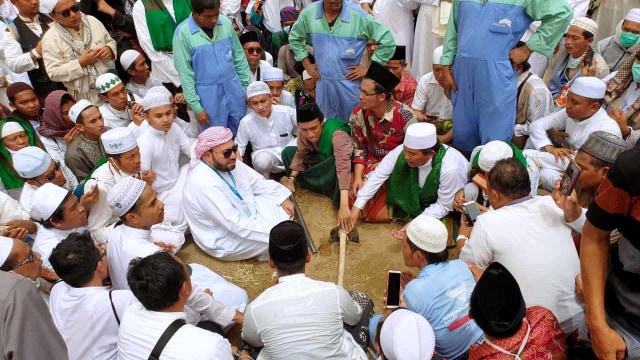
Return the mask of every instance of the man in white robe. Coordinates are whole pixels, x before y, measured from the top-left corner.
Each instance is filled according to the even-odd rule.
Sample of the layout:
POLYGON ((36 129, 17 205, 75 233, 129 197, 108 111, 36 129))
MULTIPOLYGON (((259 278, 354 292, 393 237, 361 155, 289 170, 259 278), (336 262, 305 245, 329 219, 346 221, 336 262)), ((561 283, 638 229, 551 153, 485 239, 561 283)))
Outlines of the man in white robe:
POLYGON ((420 6, 416 23, 415 35, 413 43, 412 74, 416 80, 430 71, 432 66, 431 59, 431 55, 435 49, 443 44, 444 33, 438 34, 433 32, 434 23, 433 25, 434 16, 441 8, 442 4, 448 5, 448 8, 451 9, 451 4, 445 0, 414 0, 420 6))
POLYGON ((268 241, 271 228, 282 221, 290 218, 294 212, 294 206, 289 197, 291 193, 286 187, 272 180, 267 180, 257 172, 240 162, 236 162, 238 145, 234 145, 231 132, 228 128, 218 127, 211 127, 199 135, 193 148, 192 160, 184 190, 184 211, 195 241, 202 250, 215 257, 227 261, 242 260, 257 257, 261 261, 268 260, 268 241))
POLYGON ((264 70, 264 72, 262 76, 262 80, 267 84, 272 96, 271 95, 271 100, 274 104, 288 106, 296 110, 295 98, 288 90, 283 90, 284 86, 284 74, 283 70, 277 67, 272 67, 264 70))
POLYGON ((126 89, 130 91, 136 96, 143 98, 146 94, 148 90, 156 86, 162 86, 161 82, 151 76, 150 69, 145 56, 136 50, 130 49, 125 51, 124 51, 120 57, 119 61, 123 69, 131 76, 130 80, 126 83, 126 89))
MULTIPOLYGON (((110 274, 114 289, 129 289, 127 274, 130 262, 137 257, 143 257, 163 251, 172 250, 171 245, 158 241, 153 242, 150 237, 150 228, 154 225, 163 221, 164 213, 164 204, 158 199, 156 191, 141 180, 130 177, 126 177, 112 188, 108 196, 108 202, 115 215, 119 217, 121 221, 110 234, 109 241, 107 247, 110 274)), ((203 308, 211 307, 210 320, 215 321, 223 327, 232 325, 237 315, 236 311, 242 312, 248 303, 248 296, 244 290, 232 284, 214 272, 199 264, 189 264, 193 271, 192 278, 194 284, 203 288, 193 293, 201 296, 202 289, 209 288, 215 295, 215 299, 210 296, 205 297, 203 308)), ((198 312, 198 306, 191 307, 198 312)))
POLYGON ((19 203, 19 202, 0 190, 0 235, 2 236, 24 240, 28 234, 32 234, 36 232, 36 224, 30 220, 30 216, 19 203))
POLYGON ((247 103, 253 111, 244 116, 241 121, 238 130, 236 141, 238 145, 239 159, 242 159, 248 144, 252 145, 251 161, 254 169, 268 179, 271 173, 279 173, 285 170, 281 154, 283 148, 295 145, 297 129, 296 122, 296 112, 294 108, 288 106, 271 104, 272 97, 269 86, 265 82, 258 81, 252 83, 247 89, 247 103))

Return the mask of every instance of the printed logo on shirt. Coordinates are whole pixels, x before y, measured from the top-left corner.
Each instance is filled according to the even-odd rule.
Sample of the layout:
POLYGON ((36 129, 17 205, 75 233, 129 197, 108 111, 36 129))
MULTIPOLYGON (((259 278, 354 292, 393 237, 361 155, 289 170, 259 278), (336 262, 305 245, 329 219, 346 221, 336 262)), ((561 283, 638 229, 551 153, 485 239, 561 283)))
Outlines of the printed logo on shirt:
POLYGON ((351 48, 345 50, 345 55, 355 55, 356 52, 355 49, 351 48))
POLYGON ((512 24, 511 20, 507 18, 504 18, 493 24, 493 26, 498 27, 508 27, 510 28, 512 24))
POLYGON ((453 298, 462 301, 466 301, 467 295, 467 286, 465 283, 461 283, 460 285, 454 288, 449 288, 445 294, 445 295, 451 298, 453 298))

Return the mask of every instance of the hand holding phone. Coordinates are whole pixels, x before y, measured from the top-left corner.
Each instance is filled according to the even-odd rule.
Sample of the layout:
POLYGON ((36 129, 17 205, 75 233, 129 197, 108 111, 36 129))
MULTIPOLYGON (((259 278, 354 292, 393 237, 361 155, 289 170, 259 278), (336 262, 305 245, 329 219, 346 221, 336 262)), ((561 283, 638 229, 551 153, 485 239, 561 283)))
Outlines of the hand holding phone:
POLYGON ((387 288, 387 296, 386 307, 391 309, 400 307, 400 295, 401 281, 402 273, 399 271, 393 270, 388 271, 387 288))
POLYGON ((562 178, 560 186, 560 190, 563 195, 567 196, 571 195, 572 191, 574 190, 581 173, 581 170, 574 159, 570 160, 566 171, 562 178))
POLYGON ((465 212, 467 216, 468 221, 468 225, 473 226, 477 218, 481 213, 477 203, 474 201, 471 201, 467 202, 462 205, 465 212))

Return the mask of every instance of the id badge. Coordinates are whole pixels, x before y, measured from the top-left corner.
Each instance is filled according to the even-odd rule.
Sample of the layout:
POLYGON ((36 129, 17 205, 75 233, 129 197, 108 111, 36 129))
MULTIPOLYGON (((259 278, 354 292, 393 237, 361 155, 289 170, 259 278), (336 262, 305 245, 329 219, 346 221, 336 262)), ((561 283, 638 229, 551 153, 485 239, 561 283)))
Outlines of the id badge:
POLYGON ((247 217, 251 217, 252 215, 252 213, 248 204, 249 203, 247 203, 243 201, 243 209, 247 217))

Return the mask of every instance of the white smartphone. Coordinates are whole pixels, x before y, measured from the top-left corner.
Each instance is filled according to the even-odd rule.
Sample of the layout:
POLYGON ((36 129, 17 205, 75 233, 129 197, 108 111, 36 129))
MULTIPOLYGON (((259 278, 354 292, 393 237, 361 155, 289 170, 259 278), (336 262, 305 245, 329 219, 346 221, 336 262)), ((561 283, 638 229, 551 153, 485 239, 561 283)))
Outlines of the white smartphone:
POLYGON ((391 270, 388 271, 387 290, 387 299, 386 304, 387 308, 398 308, 400 305, 400 292, 401 278, 402 274, 401 271, 391 270))

